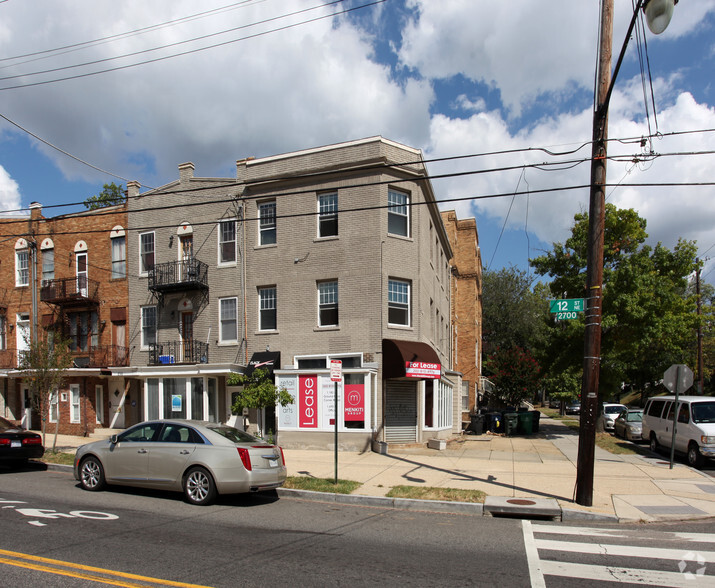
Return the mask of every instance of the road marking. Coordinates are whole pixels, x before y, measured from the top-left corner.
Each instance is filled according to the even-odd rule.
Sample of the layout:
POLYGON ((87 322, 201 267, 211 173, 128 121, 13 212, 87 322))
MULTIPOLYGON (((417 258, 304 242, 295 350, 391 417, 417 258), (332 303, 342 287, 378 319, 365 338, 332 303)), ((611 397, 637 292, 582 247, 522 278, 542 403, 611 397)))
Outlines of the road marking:
POLYGON ((0 557, 0 563, 24 568, 99 582, 107 584, 129 588, 138 588, 146 585, 127 581, 132 580, 146 583, 150 583, 181 588, 210 588, 205 586, 149 577, 90 566, 59 560, 4 550, 0 549, 0 557), (93 572, 104 576, 95 575, 81 572, 93 572))
MULTIPOLYGON (((620 556, 669 560, 680 561, 683 557, 682 553, 670 549, 646 547, 640 547, 625 545, 611 545, 599 543, 576 543, 553 540, 546 540, 536 539, 536 547, 540 549, 568 552, 620 556)), ((715 563, 715 552, 698 550, 698 553, 703 557, 705 562, 710 563, 715 563)))
POLYGON ((611 582, 617 582, 655 586, 664 586, 676 588, 698 586, 692 579, 688 579, 683 573, 673 572, 604 566, 548 561, 542 561, 543 571, 547 575, 611 582))
POLYGON ((534 537, 532 528, 531 521, 527 520, 522 520, 522 526, 527 560, 531 583, 532 588, 545 588, 545 582, 537 547, 534 537))

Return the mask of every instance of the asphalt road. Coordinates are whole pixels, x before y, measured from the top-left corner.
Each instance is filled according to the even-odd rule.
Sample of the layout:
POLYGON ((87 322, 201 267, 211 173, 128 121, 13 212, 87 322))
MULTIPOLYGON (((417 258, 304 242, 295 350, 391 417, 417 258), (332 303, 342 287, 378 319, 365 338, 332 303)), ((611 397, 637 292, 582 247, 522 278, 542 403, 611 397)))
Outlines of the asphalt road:
POLYGON ((185 504, 180 495, 121 488, 93 494, 79 489, 70 473, 39 469, 11 470, 0 467, 0 585, 17 587, 176 586, 210 586, 215 587, 296 585, 325 586, 492 586, 596 587, 620 579, 635 584, 681 586, 715 585, 714 521, 642 525, 567 525, 559 523, 419 512, 279 498, 275 494, 222 497, 217 504, 202 508, 185 504))

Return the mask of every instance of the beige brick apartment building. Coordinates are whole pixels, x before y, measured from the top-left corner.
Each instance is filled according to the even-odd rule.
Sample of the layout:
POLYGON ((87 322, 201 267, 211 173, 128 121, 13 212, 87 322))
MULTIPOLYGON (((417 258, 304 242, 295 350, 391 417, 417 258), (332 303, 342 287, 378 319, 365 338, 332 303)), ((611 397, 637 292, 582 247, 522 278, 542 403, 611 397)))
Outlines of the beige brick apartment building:
POLYGON ((195 178, 193 164, 181 164, 178 181, 140 195, 138 185, 130 183, 128 243, 130 367, 113 371, 125 381, 124 427, 145 418, 174 416, 230 421, 230 393, 225 378, 232 372, 242 372, 251 364, 269 364, 277 383, 290 391, 296 402, 258 419, 264 431, 278 431, 281 445, 332 446, 336 415, 341 447, 366 448, 375 443, 415 443, 450 435, 461 428, 459 375, 452 370, 450 324, 450 246, 420 151, 377 137, 237 163, 237 178, 195 178), (343 371, 337 408, 334 401, 334 384, 330 379, 331 360, 341 360, 343 371))
POLYGON ((32 391, 19 368, 19 359, 35 337, 45 338, 58 334, 68 340, 73 358, 64 386, 55 395, 45 417, 48 431, 54 431, 56 422, 60 433, 88 435, 96 428, 109 427, 117 407, 118 381, 111 376, 112 368, 128 364, 128 356, 126 346, 127 294, 125 229, 128 217, 124 205, 48 218, 43 216, 41 204, 32 203, 30 216, 4 217, 0 220, 0 346, 0 415, 39 430, 42 415, 31 409, 32 391))

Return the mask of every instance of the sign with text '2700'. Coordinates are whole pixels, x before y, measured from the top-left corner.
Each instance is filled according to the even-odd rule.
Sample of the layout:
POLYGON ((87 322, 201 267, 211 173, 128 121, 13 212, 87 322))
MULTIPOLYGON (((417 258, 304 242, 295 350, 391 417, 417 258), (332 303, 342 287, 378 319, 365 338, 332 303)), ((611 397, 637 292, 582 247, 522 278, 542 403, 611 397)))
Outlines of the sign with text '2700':
POLYGON ((439 363, 415 362, 411 362, 407 361, 405 370, 406 372, 406 377, 420 378, 439 379, 441 375, 441 366, 439 363))
POLYGON ((550 313, 556 314, 556 320, 572 320, 577 318, 577 313, 585 311, 585 299, 559 299, 550 301, 550 313))

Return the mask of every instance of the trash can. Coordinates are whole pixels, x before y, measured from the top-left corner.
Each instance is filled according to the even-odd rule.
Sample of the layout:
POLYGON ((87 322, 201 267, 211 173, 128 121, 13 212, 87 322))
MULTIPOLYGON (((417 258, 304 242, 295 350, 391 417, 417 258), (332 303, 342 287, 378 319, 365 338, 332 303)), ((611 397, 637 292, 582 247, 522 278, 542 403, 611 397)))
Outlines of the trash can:
POLYGON ((533 410, 535 411, 532 411, 532 422, 533 420, 532 429, 533 433, 538 433, 539 431, 539 423, 541 412, 537 410, 533 410))
POLYGON ((533 416, 532 412, 524 411, 518 413, 518 433, 521 434, 528 435, 532 434, 533 426, 533 416))
POLYGON ((510 412, 503 413, 504 427, 504 433, 508 436, 512 436, 516 434, 518 429, 519 417, 518 413, 510 412))
POLYGON ((470 415, 471 421, 469 428, 471 432, 477 435, 482 435, 484 431, 484 422, 485 420, 484 415, 477 414, 470 415))

